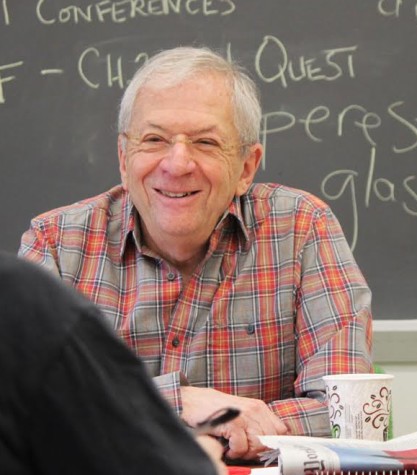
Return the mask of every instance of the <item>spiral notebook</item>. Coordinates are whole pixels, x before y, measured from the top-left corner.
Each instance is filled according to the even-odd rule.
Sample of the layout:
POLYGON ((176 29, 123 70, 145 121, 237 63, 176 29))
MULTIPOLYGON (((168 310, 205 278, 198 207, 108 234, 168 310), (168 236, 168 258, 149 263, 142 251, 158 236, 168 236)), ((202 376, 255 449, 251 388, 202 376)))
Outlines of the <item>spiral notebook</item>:
POLYGON ((268 449, 260 457, 266 466, 278 465, 277 475, 417 475, 417 432, 383 442, 377 442, 364 440, 344 439, 331 439, 297 436, 259 436, 262 442, 268 449))
MULTIPOLYGON (((333 472, 327 471, 314 472, 310 474, 313 475, 417 475, 417 470, 397 470, 391 471, 393 470, 383 471, 344 471, 340 472, 332 471, 333 472)), ((305 475, 311 475, 307 474, 305 475)))

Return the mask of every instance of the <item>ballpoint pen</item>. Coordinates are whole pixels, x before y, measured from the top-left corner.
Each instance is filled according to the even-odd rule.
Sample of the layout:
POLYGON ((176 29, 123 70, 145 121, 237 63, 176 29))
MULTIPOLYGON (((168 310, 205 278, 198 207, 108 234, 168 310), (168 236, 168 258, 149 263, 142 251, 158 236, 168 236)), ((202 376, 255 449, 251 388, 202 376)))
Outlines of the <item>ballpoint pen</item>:
POLYGON ((237 417, 240 413, 240 409, 230 407, 226 407, 228 408, 221 409, 212 414, 210 417, 199 423, 196 426, 193 430, 194 435, 208 435, 213 428, 230 421, 237 417))
MULTIPOLYGON (((240 409, 228 407, 215 412, 210 417, 203 421, 198 424, 193 430, 195 435, 207 435, 210 433, 211 429, 220 425, 228 422, 240 415, 240 409)), ((235 466, 228 466, 227 469, 228 471, 228 475, 250 475, 251 471, 251 467, 235 466)), ((228 446, 228 440, 223 437, 217 438, 224 448, 225 450, 228 446)))

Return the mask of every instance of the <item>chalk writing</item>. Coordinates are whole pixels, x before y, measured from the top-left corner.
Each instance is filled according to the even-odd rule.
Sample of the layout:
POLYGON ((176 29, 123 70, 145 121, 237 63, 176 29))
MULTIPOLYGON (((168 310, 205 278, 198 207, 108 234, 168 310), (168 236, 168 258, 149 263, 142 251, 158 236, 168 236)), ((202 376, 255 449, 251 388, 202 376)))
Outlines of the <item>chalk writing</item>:
MULTIPOLYGON (((357 46, 323 50, 324 64, 313 66, 316 60, 314 58, 306 59, 302 56, 298 61, 298 72, 295 71, 295 62, 289 60, 285 47, 277 37, 266 36, 257 51, 255 59, 256 70, 261 79, 268 83, 280 80, 284 87, 288 87, 288 81, 300 81, 304 79, 308 81, 334 81, 345 74, 354 79, 353 54, 357 50, 357 46), (266 52, 266 48, 273 37, 273 45, 278 45, 279 49, 272 52, 277 59, 276 67, 278 72, 268 77, 262 72, 262 57, 266 52)), ((101 66, 103 54, 96 48, 87 48, 81 55, 78 62, 79 73, 84 83, 90 87, 97 89, 103 83, 97 79, 93 79, 87 71, 101 66)), ((116 60, 110 55, 106 55, 107 75, 106 85, 110 88, 113 84, 117 84, 123 89, 128 82, 123 64, 123 59, 120 55, 116 60), (115 73, 113 77, 111 72, 113 69, 115 73)), ((146 53, 142 53, 133 62, 137 65, 149 57, 146 53)), ((230 55, 230 44, 228 44, 227 54, 230 55)), ((96 69, 92 74, 97 75, 96 69)), ((317 119, 310 118, 312 122, 317 119)))
POLYGON ((287 49, 280 39, 274 36, 267 35, 258 49, 255 58, 255 66, 257 74, 264 82, 269 83, 280 80, 282 86, 286 88, 289 81, 297 82, 302 80, 315 81, 334 81, 345 75, 350 78, 354 78, 355 74, 353 62, 353 53, 356 52, 357 46, 352 46, 330 49, 322 51, 322 58, 306 58, 302 56, 295 60, 289 60, 287 49), (269 59, 268 63, 272 62, 274 66, 272 73, 267 74, 263 65, 263 58, 267 55, 269 59), (274 58, 271 62, 271 57, 274 58))
POLYGON ((358 176, 358 171, 342 169, 341 170, 337 170, 330 173, 322 180, 321 187, 321 191, 324 197, 329 200, 337 200, 342 197, 347 187, 349 187, 353 218, 352 235, 350 243, 351 250, 354 250, 356 246, 358 238, 358 209, 354 177, 358 176), (328 183, 334 178, 339 176, 346 177, 339 190, 332 194, 327 188, 328 183))
POLYGON ((391 116, 405 127, 407 128, 409 133, 415 141, 408 146, 401 147, 393 146, 394 152, 399 153, 403 153, 408 152, 416 148, 417 144, 417 127, 411 122, 397 113, 395 109, 399 106, 403 105, 405 101, 399 101, 390 105, 388 108, 389 115, 391 116))
POLYGON ((7 0, 2 0, 2 5, 1 3, 3 17, 5 25, 9 25, 10 23, 9 11, 8 10, 7 0))
MULTIPOLYGON (((376 156, 376 147, 371 147, 368 171, 365 183, 364 206, 369 209, 372 194, 381 202, 387 202, 398 203, 398 185, 401 190, 406 192, 406 197, 400 201, 402 209, 407 214, 411 216, 417 217, 417 180, 415 175, 406 176, 399 185, 384 177, 375 178, 376 156)), ((353 251, 356 246, 359 233, 359 217, 356 179, 360 176, 356 170, 340 169, 332 172, 325 176, 321 184, 321 191, 324 197, 329 200, 338 200, 345 194, 346 190, 349 194, 347 199, 350 200, 353 222, 350 246, 353 251), (332 193, 329 188, 333 185, 333 190, 335 181, 340 177, 344 179, 339 189, 332 193)))
MULTIPOLYGON (((98 89, 102 84, 99 79, 103 72, 102 68, 104 64, 106 80, 106 86, 111 87, 115 84, 122 89, 127 85, 129 81, 126 77, 123 67, 123 58, 119 54, 116 58, 110 54, 104 55, 96 48, 91 47, 82 52, 78 61, 78 72, 83 82, 88 86, 94 89, 98 89), (102 60, 103 55, 105 57, 104 63, 102 60)), ((129 61, 130 68, 135 70, 143 63, 147 61, 148 57, 148 53, 139 53, 133 60, 134 69, 132 66, 132 61, 129 61)))
POLYGON ((385 16, 394 16, 398 17, 400 13, 401 3, 402 5, 403 0, 389 0, 388 2, 385 0, 379 0, 378 5, 378 12, 385 16))
POLYGON ((65 72, 61 69, 44 69, 40 71, 40 74, 44 76, 46 75, 57 74, 62 74, 65 72))
MULTIPOLYGON (((413 188, 410 184, 410 182, 417 181, 417 179, 416 175, 410 175, 403 180, 403 186, 413 200, 417 203, 417 185, 413 188)), ((417 217, 417 209, 412 210, 407 203, 408 202, 403 202, 402 205, 407 214, 417 217)))
MULTIPOLYGON (((314 142, 320 142, 324 139, 320 134, 320 124, 323 124, 323 130, 329 131, 327 122, 333 121, 333 114, 328 106, 320 105, 307 111, 306 116, 298 118, 292 113, 288 111, 274 111, 264 114, 261 128, 263 140, 263 144, 266 150, 267 145, 266 140, 267 136, 288 130, 300 123, 303 127, 303 131, 306 136, 314 142)), ((349 104, 337 113, 336 121, 337 125, 336 134, 337 137, 342 137, 347 124, 351 124, 360 131, 365 143, 373 146, 377 145, 376 138, 372 132, 383 125, 383 121, 381 116, 375 112, 369 111, 363 106, 356 104, 349 104)), ((408 118, 404 115, 400 113, 400 109, 405 103, 405 101, 397 101, 388 105, 386 109, 387 113, 387 117, 393 119, 393 125, 399 125, 404 133, 400 135, 402 141, 406 140, 408 143, 400 144, 394 144, 391 149, 397 154, 409 152, 417 148, 417 128, 413 122, 417 120, 416 118, 408 118)))
MULTIPOLYGON (((396 101, 386 106, 386 116, 382 116, 358 104, 349 104, 338 112, 335 119, 330 107, 322 105, 314 107, 307 112, 304 117, 299 117, 288 111, 273 111, 264 114, 262 120, 261 137, 265 152, 261 168, 266 169, 266 162, 268 139, 274 134, 283 133, 299 125, 307 138, 317 144, 331 139, 329 135, 329 125, 336 123, 335 136, 341 138, 345 133, 347 128, 359 130, 364 145, 369 146, 371 150, 364 194, 364 208, 370 208, 372 195, 381 202, 399 203, 403 212, 412 217, 417 217, 417 181, 415 173, 405 176, 401 181, 396 183, 387 177, 376 177, 377 129, 387 125, 386 121, 392 121, 388 129, 396 125, 400 127, 403 133, 395 135, 397 143, 391 144, 391 151, 395 154, 406 154, 417 148, 417 130, 415 117, 407 117, 403 111, 406 101, 396 101), (325 131, 326 135, 320 134, 321 129, 325 131), (399 194, 404 197, 399 199, 399 194)), ((359 185, 363 180, 358 171, 349 169, 336 169, 325 176, 321 183, 321 191, 324 197, 329 200, 347 199, 351 205, 352 221, 352 234, 350 244, 353 251, 356 246, 359 234, 359 211, 357 194, 359 185), (337 186, 341 179, 341 185, 337 186)))
POLYGON ((401 13, 405 7, 409 8, 411 4, 414 10, 414 14, 417 18, 417 2, 414 2, 413 6, 411 1, 404 2, 404 0, 378 0, 378 12, 382 15, 388 17, 392 17, 399 18, 401 13))
POLYGON ((77 24, 82 23, 105 22, 122 23, 140 17, 148 17, 175 14, 187 14, 192 16, 200 14, 206 16, 215 15, 224 16, 232 14, 237 9, 233 0, 121 0, 117 1, 103 0, 93 4, 89 4, 82 7, 73 5, 69 5, 62 8, 56 7, 54 0, 38 0, 36 8, 36 16, 40 23, 47 25, 51 25, 57 23, 70 23, 77 24))
POLYGON ((5 103, 6 98, 5 100, 4 89, 3 84, 12 81, 17 78, 13 75, 3 75, 2 72, 13 68, 16 68, 23 65, 23 61, 19 61, 17 62, 8 64, 0 66, 0 104, 5 103))

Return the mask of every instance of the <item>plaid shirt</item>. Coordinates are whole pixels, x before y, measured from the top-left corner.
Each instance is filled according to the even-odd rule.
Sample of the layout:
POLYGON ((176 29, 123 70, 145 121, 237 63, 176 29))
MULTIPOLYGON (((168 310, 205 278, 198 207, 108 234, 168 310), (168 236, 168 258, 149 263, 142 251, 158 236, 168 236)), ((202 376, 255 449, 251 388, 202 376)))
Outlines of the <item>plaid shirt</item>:
POLYGON ((177 411, 181 412, 180 383, 213 388, 227 393, 264 400, 287 424, 293 434, 324 436, 330 434, 322 377, 326 373, 371 372, 371 333, 370 292, 357 266, 337 220, 325 203, 308 193, 274 184, 254 184, 245 195, 234 200, 212 234, 205 259, 195 271, 187 286, 183 289, 181 274, 167 262, 150 251, 142 242, 138 217, 128 195, 118 186, 102 194, 73 205, 48 212, 32 220, 30 229, 23 235, 20 255, 37 262, 54 272, 99 305, 107 318, 131 348, 141 357, 163 393, 177 411))

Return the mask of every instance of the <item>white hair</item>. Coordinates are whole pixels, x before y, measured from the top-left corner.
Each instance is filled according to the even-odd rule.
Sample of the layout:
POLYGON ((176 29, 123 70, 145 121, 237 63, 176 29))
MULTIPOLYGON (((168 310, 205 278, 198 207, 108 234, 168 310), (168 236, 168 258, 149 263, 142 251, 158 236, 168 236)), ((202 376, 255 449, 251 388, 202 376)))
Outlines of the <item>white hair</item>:
POLYGON ((130 124, 134 103, 137 96, 146 85, 151 84, 153 88, 163 89, 175 86, 184 80, 198 74, 212 72, 224 75, 225 82, 230 89, 231 104, 234 112, 234 122, 242 144, 252 144, 259 141, 260 123, 262 114, 258 89, 255 83, 241 66, 234 62, 229 62, 219 54, 206 47, 177 47, 159 53, 152 57, 142 66, 136 72, 123 95, 120 104, 118 122, 118 129, 119 133, 127 132, 130 124))

